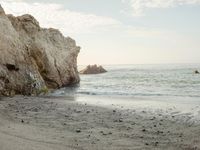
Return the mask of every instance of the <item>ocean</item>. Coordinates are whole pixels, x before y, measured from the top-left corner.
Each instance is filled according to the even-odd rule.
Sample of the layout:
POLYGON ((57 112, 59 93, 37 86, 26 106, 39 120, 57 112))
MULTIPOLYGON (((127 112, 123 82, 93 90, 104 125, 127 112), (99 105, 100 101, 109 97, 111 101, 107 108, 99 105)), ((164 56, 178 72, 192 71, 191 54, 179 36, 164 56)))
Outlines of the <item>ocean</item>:
MULTIPOLYGON (((138 98, 158 98, 162 99, 162 97, 180 97, 200 98, 200 74, 194 74, 194 70, 200 70, 200 64, 164 64, 160 65, 110 65, 104 66, 108 72, 103 74, 93 75, 80 75, 81 79, 80 85, 73 87, 67 87, 59 90, 54 93, 57 95, 69 95, 73 94, 78 95, 107 96, 109 97, 138 98)), ((84 68, 84 66, 79 66, 79 69, 84 68)))

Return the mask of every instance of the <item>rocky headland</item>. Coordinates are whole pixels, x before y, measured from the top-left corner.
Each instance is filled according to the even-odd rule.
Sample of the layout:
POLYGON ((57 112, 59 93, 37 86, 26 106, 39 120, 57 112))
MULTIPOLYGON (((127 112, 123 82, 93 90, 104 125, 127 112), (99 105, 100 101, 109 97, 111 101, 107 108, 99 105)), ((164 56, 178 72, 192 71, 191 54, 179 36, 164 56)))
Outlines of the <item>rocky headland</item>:
POLYGON ((12 15, 6 15, 2 7, 0 5, 0 74, 0 95, 8 96, 17 94, 30 95, 34 94, 35 95, 48 91, 48 89, 56 89, 65 86, 77 83, 80 81, 79 76, 77 69, 77 57, 80 50, 80 47, 77 46, 75 41, 69 37, 64 37, 59 30, 51 28, 49 29, 41 28, 38 21, 32 16, 28 14, 16 17, 12 15))

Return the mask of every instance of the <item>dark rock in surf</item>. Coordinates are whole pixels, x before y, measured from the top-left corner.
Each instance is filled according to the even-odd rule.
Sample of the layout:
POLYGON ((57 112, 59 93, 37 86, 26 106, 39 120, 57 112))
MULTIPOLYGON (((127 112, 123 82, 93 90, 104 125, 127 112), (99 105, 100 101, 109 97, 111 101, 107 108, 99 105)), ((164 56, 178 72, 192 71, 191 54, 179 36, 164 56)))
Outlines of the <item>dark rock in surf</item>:
POLYGON ((92 65, 88 65, 87 67, 79 72, 81 74, 95 74, 106 73, 107 72, 102 66, 92 65))
POLYGON ((200 74, 200 73, 197 69, 196 71, 195 69, 194 74, 200 74))

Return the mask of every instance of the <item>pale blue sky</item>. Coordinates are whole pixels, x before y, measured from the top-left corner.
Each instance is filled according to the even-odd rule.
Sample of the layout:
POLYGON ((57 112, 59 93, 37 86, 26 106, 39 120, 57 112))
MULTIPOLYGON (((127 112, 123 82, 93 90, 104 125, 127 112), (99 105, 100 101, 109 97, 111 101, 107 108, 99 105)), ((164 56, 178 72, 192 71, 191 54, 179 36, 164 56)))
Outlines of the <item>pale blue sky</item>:
POLYGON ((133 64, 160 63, 200 63, 200 0, 108 0, 28 0, 2 0, 1 3, 7 13, 13 13, 16 15, 20 15, 24 13, 30 13, 39 20, 42 27, 52 27, 60 29, 65 36, 69 36, 75 39, 82 48, 78 60, 79 64, 133 64))

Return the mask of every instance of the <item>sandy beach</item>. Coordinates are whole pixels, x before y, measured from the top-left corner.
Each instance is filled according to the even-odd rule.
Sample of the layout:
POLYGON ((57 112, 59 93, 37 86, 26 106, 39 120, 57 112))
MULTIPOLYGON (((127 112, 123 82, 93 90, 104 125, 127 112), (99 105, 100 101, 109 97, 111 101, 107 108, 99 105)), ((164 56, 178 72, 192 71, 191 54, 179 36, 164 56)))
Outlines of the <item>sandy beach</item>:
POLYGON ((197 122, 195 123, 188 121, 181 121, 181 118, 187 118, 187 114, 180 116, 175 113, 166 115, 161 112, 152 112, 140 109, 119 109, 115 107, 106 108, 87 104, 74 101, 73 97, 62 98, 50 97, 31 97, 18 96, 11 98, 0 98, 0 140, 1 150, 65 150, 124 150, 147 149, 192 150, 196 150, 200 149, 200 127, 197 122))
POLYGON ((0 150, 200 150, 200 30, 199 32, 200 19, 200 0, 116 0, 110 1, 96 0, 0 0, 0 150))

